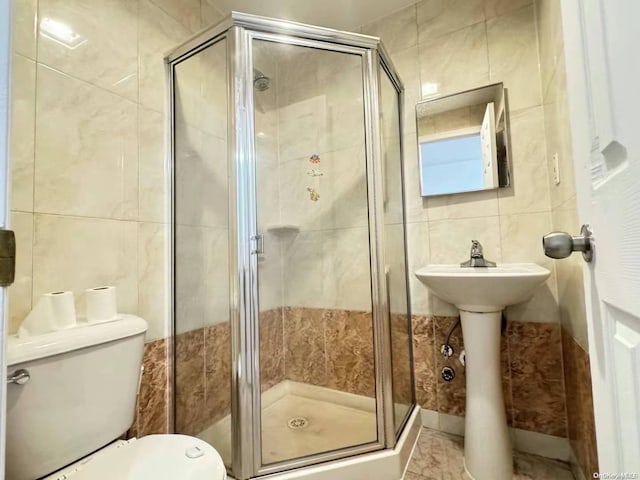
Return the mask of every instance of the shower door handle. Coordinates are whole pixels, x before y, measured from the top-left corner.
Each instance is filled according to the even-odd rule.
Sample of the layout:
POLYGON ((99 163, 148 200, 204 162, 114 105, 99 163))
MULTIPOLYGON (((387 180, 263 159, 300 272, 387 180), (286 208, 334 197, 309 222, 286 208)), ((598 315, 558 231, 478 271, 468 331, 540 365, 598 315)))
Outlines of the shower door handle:
POLYGON ((260 254, 264 254, 264 235, 260 234, 259 235, 251 236, 251 239, 253 243, 253 247, 251 250, 251 254, 260 255, 260 254))

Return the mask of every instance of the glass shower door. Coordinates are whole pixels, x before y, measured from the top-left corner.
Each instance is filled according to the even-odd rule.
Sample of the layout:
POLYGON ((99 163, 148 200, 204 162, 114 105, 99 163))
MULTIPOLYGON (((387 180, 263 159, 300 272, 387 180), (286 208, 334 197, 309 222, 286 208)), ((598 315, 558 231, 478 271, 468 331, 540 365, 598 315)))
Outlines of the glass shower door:
POLYGON ((223 39, 176 64, 173 71, 174 165, 174 212, 175 380, 175 432, 197 436, 206 441, 219 451, 227 466, 231 465, 231 340, 229 314, 229 234, 228 201, 229 196, 227 122, 227 41, 223 39))
POLYGON ((378 441, 376 404, 366 152, 362 54, 318 49, 313 42, 297 45, 254 38, 252 45, 254 83, 257 227, 263 246, 258 262, 261 404, 261 464, 268 465, 378 441))
POLYGON ((414 394, 412 368, 412 357, 411 322, 408 299, 403 183, 400 119, 400 95, 388 72, 381 66, 379 70, 380 76, 380 121, 383 165, 384 221, 385 268, 390 317, 394 427, 397 434, 400 430, 414 402, 414 394))

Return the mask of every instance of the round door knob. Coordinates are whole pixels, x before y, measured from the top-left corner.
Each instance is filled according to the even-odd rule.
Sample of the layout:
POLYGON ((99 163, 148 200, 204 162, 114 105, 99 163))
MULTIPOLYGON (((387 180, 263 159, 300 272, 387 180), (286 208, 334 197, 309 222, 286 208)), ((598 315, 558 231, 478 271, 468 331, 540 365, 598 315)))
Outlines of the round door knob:
POLYGON ((572 236, 565 232, 552 232, 544 236, 542 240, 545 255, 551 258, 558 259, 566 258, 576 251, 582 252, 585 261, 589 262, 593 259, 592 239, 591 232, 588 225, 583 225, 581 231, 581 236, 572 236))

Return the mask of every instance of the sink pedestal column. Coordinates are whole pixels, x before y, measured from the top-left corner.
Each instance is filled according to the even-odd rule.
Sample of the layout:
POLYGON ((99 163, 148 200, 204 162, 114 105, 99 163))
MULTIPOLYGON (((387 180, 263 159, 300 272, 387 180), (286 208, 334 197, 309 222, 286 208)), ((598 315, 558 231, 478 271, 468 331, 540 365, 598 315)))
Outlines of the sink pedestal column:
POLYGON ((466 408, 464 450, 465 470, 475 480, 511 480, 513 475, 512 451, 503 398, 500 352, 501 324, 501 312, 477 313, 460 310, 460 314, 466 355, 466 408))

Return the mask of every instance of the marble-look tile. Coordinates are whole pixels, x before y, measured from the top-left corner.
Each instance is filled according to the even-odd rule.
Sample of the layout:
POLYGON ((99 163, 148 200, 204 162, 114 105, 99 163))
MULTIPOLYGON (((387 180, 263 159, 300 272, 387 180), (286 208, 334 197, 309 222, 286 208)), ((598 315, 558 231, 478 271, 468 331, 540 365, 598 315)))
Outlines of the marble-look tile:
POLYGON ((438 95, 471 89, 489 83, 489 63, 487 49, 487 39, 484 23, 478 23, 419 45, 419 50, 421 74, 422 97, 438 95))
POLYGON ((437 410, 436 367, 436 354, 434 344, 434 325, 431 317, 424 315, 414 315, 412 319, 413 338, 414 375, 415 379, 416 401, 422 408, 430 410, 437 410))
POLYGON ((166 13, 181 23, 185 28, 194 33, 201 29, 201 11, 200 0, 151 0, 154 4, 162 9, 166 13))
MULTIPOLYGON (((10 157, 11 161, 11 206, 12 210, 33 211, 33 191, 35 143, 36 75, 36 66, 35 62, 21 55, 13 55, 12 72, 10 157)), ((20 5, 23 2, 15 2, 20 5)))
POLYGON ((401 224, 395 224, 385 226, 384 252, 385 262, 385 268, 388 273, 387 278, 387 295, 389 299, 390 309, 392 315, 396 314, 405 315, 408 309, 407 272, 405 258, 405 227, 401 224))
POLYGON ((353 148, 324 154, 322 159, 329 165, 331 178, 326 179, 332 183, 330 203, 332 207, 332 224, 334 228, 368 227, 368 207, 367 184, 366 157, 363 147, 358 146, 353 148))
POLYGON ((37 19, 37 10, 38 0, 18 0, 11 3, 13 4, 12 32, 12 46, 15 53, 25 56, 33 60, 36 60, 36 55, 37 43, 36 39, 37 19))
POLYGON ((338 229, 331 231, 331 242, 325 246, 324 257, 333 263, 333 278, 329 277, 324 278, 325 286, 325 291, 334 290, 337 308, 351 310, 362 310, 367 311, 371 310, 372 301, 371 292, 371 264, 369 250, 369 228, 364 226, 359 228, 338 229))
POLYGON ((329 285, 329 281, 336 282, 331 257, 325 258, 324 249, 328 247, 331 236, 331 231, 320 231, 301 231, 292 238, 283 239, 282 250, 287 254, 283 259, 284 305, 294 306, 299 305, 321 308, 327 305, 336 305, 335 285, 329 285), (328 281, 324 281, 325 277, 328 281))
POLYGON ((560 325, 556 323, 510 322, 508 331, 511 374, 526 377, 533 381, 540 378, 559 381, 563 379, 562 360, 562 351, 560 331, 560 325))
MULTIPOLYGON (((277 233, 271 232, 267 232, 264 237, 265 252, 269 251, 258 258, 258 295, 261 311, 269 310, 282 308, 284 290, 285 286, 283 281, 284 273, 283 251, 282 246, 283 241, 277 233)), ((259 223, 258 231, 266 232, 266 226, 259 223)), ((279 224, 279 222, 274 222, 271 224, 279 224)))
POLYGON ((462 218, 487 217, 496 216, 499 214, 498 205, 498 195, 497 190, 490 190, 486 191, 457 194, 426 197, 429 221, 462 218))
POLYGON ((283 312, 284 320, 285 373, 287 379, 322 386, 327 385, 325 337, 324 310, 295 307, 285 307, 283 312))
POLYGON ((545 123, 545 133, 547 144, 547 162, 551 173, 555 165, 554 154, 558 157, 558 167, 560 183, 556 184, 553 175, 549 175, 551 207, 556 209, 576 197, 571 129, 568 106, 568 96, 564 67, 564 58, 559 58, 557 70, 551 79, 544 105, 545 123))
MULTIPOLYGON (((412 46, 408 48, 390 53, 392 61, 404 85, 403 106, 403 129, 402 134, 405 135, 416 131, 415 105, 421 98, 420 68, 419 61, 419 53, 418 46, 412 46)), ((410 146, 405 142, 405 159, 406 157, 406 149, 410 146)))
POLYGON ((549 278, 540 286, 535 290, 531 299, 526 302, 509 306, 505 309, 505 314, 510 321, 517 321, 547 323, 559 323, 559 315, 557 299, 557 293, 556 279, 554 273, 554 264, 547 262, 542 265, 552 272, 549 278))
POLYGON ((430 263, 445 264, 458 263, 468 259, 471 240, 476 238, 483 245, 485 258, 494 261, 502 261, 499 216, 461 219, 451 219, 434 221, 429 223, 430 246, 430 263))
POLYGON ((417 4, 417 15, 419 42, 422 43, 429 41, 471 25, 477 24, 484 21, 484 17, 483 0, 423 0, 417 4))
POLYGON ((417 14, 416 5, 412 5, 386 16, 383 18, 363 26, 361 33, 380 37, 389 52, 395 52, 416 45, 418 41, 417 26, 417 14))
POLYGON ((423 429, 422 430, 413 454, 406 471, 419 475, 421 480, 423 478, 430 479, 445 479, 444 475, 448 475, 446 479, 463 479, 464 466, 463 463, 463 438, 431 430, 423 429))
POLYGON ((205 399, 203 424, 198 431, 202 431, 211 424, 230 414, 231 410, 231 335, 229 322, 224 322, 204 329, 205 381, 205 399))
POLYGON ((146 341, 155 340, 168 337, 169 315, 170 307, 168 277, 169 268, 168 253, 168 247, 170 240, 168 227, 162 224, 148 223, 138 223, 138 315, 145 319, 149 325, 146 335, 146 341))
POLYGON ((553 272, 553 265, 545 255, 541 243, 541 237, 553 230, 550 211, 542 213, 533 213, 513 215, 503 214, 500 218, 501 239, 502 251, 502 260, 507 263, 515 263, 532 262, 541 265, 548 265, 553 272))
POLYGON ((417 137, 415 131, 404 137, 404 152, 405 186, 405 214, 407 223, 424 222, 428 221, 427 198, 422 196, 420 181, 420 174, 418 148, 417 137))
POLYGON ((326 327, 327 387, 339 390, 371 397, 375 396, 375 376, 373 346, 373 331, 372 316, 371 312, 353 311, 327 310, 325 313, 326 327))
POLYGON ((204 28, 215 24, 222 20, 224 17, 223 13, 220 11, 213 0, 202 0, 201 5, 201 27, 204 28))
POLYGON ((550 207, 549 184, 545 140, 545 116, 542 108, 538 107, 511 114, 509 119, 511 142, 511 187, 498 190, 500 215, 548 211, 550 207))
POLYGON ((434 317, 434 350, 436 358, 436 380, 438 411, 441 413, 460 416, 464 416, 465 412, 466 394, 466 373, 464 368, 459 362, 458 358, 460 353, 464 348, 464 344, 461 326, 456 327, 451 336, 450 343, 454 351, 454 357, 445 360, 440 353, 440 346, 444 344, 448 333, 454 324, 458 321, 458 317, 434 317), (449 382, 445 382, 441 376, 441 371, 446 366, 453 368, 455 372, 455 376, 453 380, 449 382))
POLYGON ((410 337, 411 333, 411 322, 407 315, 395 313, 391 315, 391 345, 392 367, 393 399, 397 409, 405 408, 413 403, 414 392, 412 380, 413 375, 412 368, 410 337), (398 408, 398 404, 402 406, 398 408))
POLYGON ((175 282, 175 313, 176 333, 182 333, 205 327, 206 292, 205 288, 206 268, 203 261, 204 255, 204 230, 200 227, 178 225, 175 230, 175 253, 176 259, 174 268, 175 282))
POLYGON ((326 113, 323 120, 325 125, 323 129, 318 132, 318 151, 323 152, 337 151, 355 147, 365 148, 364 101, 362 85, 362 66, 361 61, 356 55, 344 55, 339 63, 333 58, 335 54, 322 60, 319 64, 318 79, 320 84, 331 86, 320 91, 326 106, 326 113), (343 69, 335 71, 335 64, 343 67, 343 69))
POLYGON ((137 63, 138 55, 137 33, 138 25, 137 19, 138 9, 137 2, 126 0, 39 0, 39 16, 38 61, 50 67, 118 94, 133 101, 137 101, 138 93, 137 63), (55 28, 51 31, 50 22, 57 22, 80 36, 78 43, 70 46, 55 37, 55 28))
POLYGON ((418 223, 410 223, 406 224, 407 240, 408 274, 411 305, 411 312, 418 315, 425 315, 431 312, 430 308, 429 291, 425 284, 415 275, 415 271, 429 264, 429 226, 427 222, 422 222, 418 223))
POLYGON ((137 109, 135 104, 118 96, 43 66, 38 66, 35 167, 35 212, 123 219, 136 219, 138 212, 138 184, 137 109))
POLYGON ((509 340, 508 325, 506 330, 502 332, 500 343, 500 358, 503 396, 507 421, 508 426, 513 426, 513 403, 510 360, 509 340))
MULTIPOLYGON (((464 471, 463 458, 463 437, 444 433, 429 429, 423 428, 412 456, 405 476, 406 480, 465 480, 469 478, 464 471)), ((515 451, 514 456, 514 480, 573 480, 569 465, 562 462, 515 451)))
POLYGON ((484 0, 484 7, 485 17, 489 19, 507 14, 533 4, 533 0, 484 0))
POLYGON ((16 253, 15 282, 8 288, 9 302, 8 327, 8 334, 16 333, 20 325, 32 307, 32 270, 33 264, 32 260, 33 248, 33 214, 20 212, 11 212, 10 222, 11 228, 15 233, 17 246, 16 253))
POLYGON ((284 335, 284 329, 283 308, 275 308, 265 311, 261 311, 259 315, 260 349, 260 373, 261 391, 264 391, 276 385, 285 379, 284 335))
POLYGON ((176 223, 184 225, 195 225, 226 228, 228 224, 228 208, 229 186, 227 155, 227 143, 221 139, 198 129, 183 124, 176 130, 175 145, 176 166, 175 171, 175 197, 176 223))
POLYGON ((509 14, 487 21, 487 33, 491 82, 502 81, 508 90, 508 99, 509 109, 513 111, 541 104, 541 91, 538 66, 537 45, 533 5, 509 14))
MULTIPOLYGON (((588 344, 585 305, 585 292, 583 280, 583 259, 579 256, 572 256, 556 264, 558 303, 560 307, 560 320, 563 326, 584 350, 588 350, 588 344)), ((554 230, 570 232, 579 231, 580 226, 576 206, 576 199, 574 198, 559 207, 554 209, 552 213, 554 230)))
POLYGON ((164 55, 189 37, 191 33, 188 29, 149 0, 139 0, 138 29, 139 58, 138 62, 139 70, 139 102, 144 106, 158 112, 163 112, 166 98, 167 85, 164 62, 164 55))
MULTIPOLYGON (((199 54, 201 65, 201 75, 202 81, 200 87, 202 97, 199 127, 208 133, 221 139, 226 142, 227 137, 228 107, 228 76, 227 45, 226 40, 221 40, 210 46, 199 54)), ((275 89, 269 91, 275 103, 275 89)))
POLYGON ((598 471, 598 463, 594 419, 592 391, 589 356, 573 338, 569 332, 562 329, 562 341, 564 364, 564 378, 566 387, 567 403, 568 428, 569 438, 579 466, 586 478, 590 478, 594 472, 598 471))
POLYGON ((195 435, 203 431, 205 414, 205 365, 204 342, 204 329, 200 328, 192 331, 177 335, 175 339, 175 394, 176 410, 175 425, 176 433, 195 435))
POLYGON ((163 222, 167 223, 169 215, 169 200, 168 195, 169 183, 165 145, 165 120, 162 115, 152 110, 138 106, 138 130, 139 176, 138 183, 139 209, 138 220, 152 222, 163 222))
POLYGON ((558 61, 563 53, 563 39, 561 10, 559 2, 552 0, 539 0, 535 2, 538 34, 538 41, 540 64, 540 72, 543 94, 547 89, 553 73, 559 70, 564 70, 564 66, 559 66, 558 61))
POLYGON ((131 222, 36 214, 33 250, 33 301, 37 300, 41 294, 53 291, 70 290, 74 292, 77 310, 80 315, 84 314, 84 291, 88 288, 104 285, 113 285, 117 287, 118 312, 136 314, 138 310, 137 246, 137 223, 131 222))
POLYGON ((164 338, 145 344, 143 359, 143 370, 138 399, 136 416, 137 420, 137 436, 152 434, 169 433, 168 409, 168 385, 167 381, 168 369, 168 341, 164 338))
POLYGON ((567 437, 564 388, 562 380, 551 380, 528 375, 523 375, 512 373, 513 419, 514 427, 561 437, 567 437))
POLYGON ((204 268, 203 288, 205 293, 204 302, 204 324, 209 325, 229 321, 229 261, 229 233, 227 228, 205 228, 203 234, 203 253, 201 258, 204 268))

